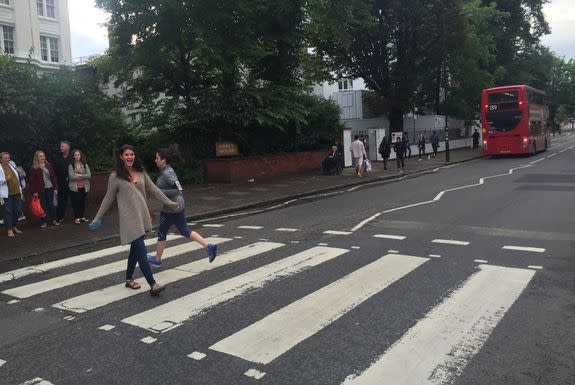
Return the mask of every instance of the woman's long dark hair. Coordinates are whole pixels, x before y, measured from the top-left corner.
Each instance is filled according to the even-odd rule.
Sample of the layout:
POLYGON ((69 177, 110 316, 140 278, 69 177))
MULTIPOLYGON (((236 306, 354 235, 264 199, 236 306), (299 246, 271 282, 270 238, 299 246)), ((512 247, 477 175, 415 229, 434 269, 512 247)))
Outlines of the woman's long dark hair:
POLYGON ((124 179, 131 182, 131 177, 129 173, 124 164, 123 160, 121 159, 121 155, 123 155, 125 151, 129 150, 133 151, 135 155, 134 162, 132 167, 136 171, 144 172, 145 171, 134 146, 127 144, 123 144, 115 154, 115 171, 118 178, 124 179))
POLYGON ((172 144, 167 148, 161 148, 157 150, 159 156, 161 160, 166 160, 167 164, 174 164, 183 163, 184 160, 179 150, 179 144, 172 144))

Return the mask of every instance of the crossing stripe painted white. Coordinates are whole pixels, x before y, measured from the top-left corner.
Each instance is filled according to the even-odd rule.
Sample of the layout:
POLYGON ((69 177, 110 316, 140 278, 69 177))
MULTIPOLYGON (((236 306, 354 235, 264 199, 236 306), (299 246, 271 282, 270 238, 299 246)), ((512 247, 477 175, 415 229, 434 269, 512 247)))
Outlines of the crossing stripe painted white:
MULTIPOLYGON (((105 257, 124 252, 129 252, 130 246, 128 245, 121 245, 112 247, 59 260, 37 265, 21 268, 0 274, 0 283, 14 280, 33 274, 42 273, 63 267, 96 259, 105 257)), ((145 240, 146 246, 156 245, 157 238, 145 240)))
POLYGON ((239 226, 236 228, 240 229, 257 230, 264 228, 261 226, 239 226))
POLYGON ((546 249, 544 248, 527 247, 515 246, 503 246, 502 249, 519 251, 534 252, 538 253, 542 253, 546 251, 546 249))
MULTIPOLYGON (((191 277, 204 272, 276 249, 285 245, 284 244, 268 242, 257 242, 222 254, 218 256, 217 263, 208 263, 206 259, 196 261, 167 270, 162 271, 154 275, 157 282, 167 284, 191 277)), ((123 284, 112 286, 62 301, 51 306, 77 313, 82 313, 137 295, 147 293, 147 291, 137 290, 127 290, 123 284)))
POLYGON ((396 235, 380 234, 376 234, 372 237, 386 239, 400 240, 404 240, 406 237, 407 236, 396 235))
POLYGON ((323 232, 324 234, 333 235, 348 235, 352 234, 352 232, 344 231, 330 230, 328 230, 323 232))
POLYGON ((6 362, 5 360, 0 359, 0 367, 4 365, 6 362))
MULTIPOLYGON (((17 287, 3 291, 2 293, 8 295, 18 298, 28 298, 43 293, 86 281, 113 274, 125 270, 126 266, 126 260, 119 261, 72 273, 60 276, 30 284, 17 287)), ((203 248, 199 243, 185 243, 180 245, 167 248, 162 258, 164 260, 203 248)), ((231 240, 227 238, 208 238, 208 242, 215 243, 220 243, 231 240)))
POLYGON ((459 245, 466 246, 470 244, 470 242, 464 241, 451 240, 441 239, 435 239, 431 241, 433 242, 432 243, 444 244, 459 245))
POLYGON ((341 248, 317 247, 312 248, 229 279, 196 292, 127 318, 123 319, 122 322, 143 328, 153 332, 166 332, 180 326, 186 321, 225 301, 230 300, 245 293, 254 291, 275 280, 293 275, 339 256, 349 251, 341 248))
POLYGON ((301 342, 310 337, 371 297, 376 294, 429 260, 430 259, 397 254, 387 254, 379 259, 324 287, 302 298, 212 345, 210 349, 235 356, 256 363, 267 364, 283 354, 301 342))
POLYGON ((351 375, 343 383, 347 385, 378 385, 445 384, 452 383, 463 371, 468 362, 480 349, 496 326, 527 286, 535 273, 531 270, 484 265, 480 265, 478 270, 462 285, 431 311, 396 342, 369 368, 357 376, 351 375))
POLYGON ((37 377, 35 378, 27 381, 19 385, 53 385, 52 383, 42 378, 37 377))

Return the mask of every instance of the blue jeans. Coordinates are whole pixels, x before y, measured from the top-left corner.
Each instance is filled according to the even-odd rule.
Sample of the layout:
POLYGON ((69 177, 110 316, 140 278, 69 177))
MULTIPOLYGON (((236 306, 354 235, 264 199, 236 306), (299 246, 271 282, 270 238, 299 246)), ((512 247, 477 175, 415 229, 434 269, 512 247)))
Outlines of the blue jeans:
POLYGON ((12 228, 17 227, 19 215, 20 216, 22 204, 21 197, 18 193, 17 195, 11 195, 7 198, 4 199, 5 204, 4 209, 4 223, 7 230, 12 230, 12 228))
POLYGON ((56 219, 56 211, 54 205, 54 195, 53 188, 46 188, 44 192, 40 192, 39 195, 41 205, 46 214, 46 217, 42 218, 42 223, 46 223, 47 221, 51 221, 56 219))
POLYGON ((176 213, 166 213, 162 211, 160 214, 160 224, 158 230, 158 241, 165 241, 167 237, 167 233, 172 225, 175 225, 179 231, 181 235, 189 239, 192 233, 187 224, 187 219, 185 214, 185 210, 181 210, 180 212, 176 213))
POLYGON ((144 241, 144 236, 141 237, 131 242, 130 247, 130 251, 128 259, 126 274, 126 280, 132 280, 136 264, 138 263, 141 271, 151 288, 156 283, 153 276, 147 257, 147 252, 146 247, 144 241))

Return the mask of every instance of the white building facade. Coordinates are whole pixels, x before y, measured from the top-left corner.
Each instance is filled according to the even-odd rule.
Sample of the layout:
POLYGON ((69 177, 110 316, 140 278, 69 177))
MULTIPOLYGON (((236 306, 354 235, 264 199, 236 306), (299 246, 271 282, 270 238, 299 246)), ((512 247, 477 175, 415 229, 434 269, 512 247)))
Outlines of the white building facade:
POLYGON ((72 65, 68 4, 67 0, 0 0, 0 49, 4 52, 15 56, 17 61, 24 62, 30 59, 32 63, 37 65, 42 69, 50 70, 72 65))

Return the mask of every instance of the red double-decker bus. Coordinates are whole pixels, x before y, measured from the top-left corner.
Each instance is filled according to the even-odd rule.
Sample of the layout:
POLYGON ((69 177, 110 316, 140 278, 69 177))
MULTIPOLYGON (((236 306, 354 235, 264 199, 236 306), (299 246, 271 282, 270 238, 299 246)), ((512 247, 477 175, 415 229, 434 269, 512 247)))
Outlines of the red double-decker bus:
POLYGON ((534 154, 539 151, 543 151, 549 146, 550 142, 549 111, 545 101, 545 93, 525 85, 508 86, 486 89, 482 91, 482 109, 481 113, 483 145, 483 153, 487 155, 518 154, 534 154))

